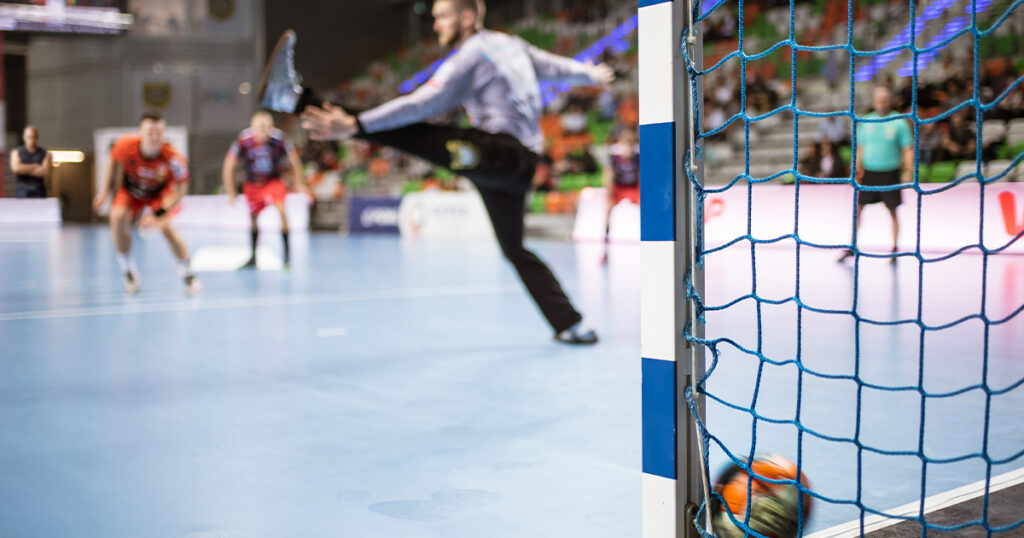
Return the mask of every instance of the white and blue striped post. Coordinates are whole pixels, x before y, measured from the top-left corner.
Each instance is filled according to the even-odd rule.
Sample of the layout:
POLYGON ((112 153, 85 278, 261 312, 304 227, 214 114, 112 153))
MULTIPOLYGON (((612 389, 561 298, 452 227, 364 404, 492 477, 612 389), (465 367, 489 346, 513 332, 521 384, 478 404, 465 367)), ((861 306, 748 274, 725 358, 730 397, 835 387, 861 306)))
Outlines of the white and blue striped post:
MULTIPOLYGON (((682 52, 691 0, 639 0, 639 63, 641 202, 641 313, 643 476, 643 538, 690 538, 699 535, 692 523, 696 510, 702 500, 701 461, 696 431, 682 391, 704 370, 702 350, 690 346, 683 336, 686 323, 692 317, 686 295, 686 275, 692 261, 694 196, 683 167, 693 139, 690 91, 682 52)), ((695 40, 693 57, 699 59, 699 40, 695 40)))

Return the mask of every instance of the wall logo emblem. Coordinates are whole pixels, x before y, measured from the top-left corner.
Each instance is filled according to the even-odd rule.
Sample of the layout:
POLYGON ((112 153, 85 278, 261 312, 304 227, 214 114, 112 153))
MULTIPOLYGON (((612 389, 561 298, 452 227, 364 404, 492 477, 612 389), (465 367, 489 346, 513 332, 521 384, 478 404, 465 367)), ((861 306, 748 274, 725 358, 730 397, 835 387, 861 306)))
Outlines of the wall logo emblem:
POLYGON ((472 169, 477 167, 480 163, 481 157, 479 149, 471 142, 460 140, 451 140, 446 143, 446 147, 449 152, 451 158, 450 169, 454 171, 472 169))
POLYGON ((163 108, 170 104, 172 95, 170 82, 162 81, 160 82, 145 82, 143 86, 143 101, 148 107, 163 108))
POLYGON ((208 0, 208 11, 211 18, 218 21, 223 22, 232 18, 235 13, 235 4, 234 0, 208 0))

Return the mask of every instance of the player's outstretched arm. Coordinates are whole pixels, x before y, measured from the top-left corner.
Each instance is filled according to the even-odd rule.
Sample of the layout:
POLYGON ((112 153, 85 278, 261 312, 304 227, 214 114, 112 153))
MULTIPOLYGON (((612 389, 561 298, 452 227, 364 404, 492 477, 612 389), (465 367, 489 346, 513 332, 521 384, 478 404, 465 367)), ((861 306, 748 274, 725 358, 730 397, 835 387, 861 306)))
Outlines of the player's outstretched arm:
POLYGON ((593 84, 605 85, 614 81, 614 70, 606 64, 583 63, 576 60, 551 53, 528 44, 527 49, 537 74, 540 79, 563 81, 578 85, 593 84))
POLYGON ((312 195, 307 185, 303 166, 298 153, 293 147, 287 154, 287 157, 290 165, 294 188, 299 192, 309 195, 312 195))
POLYGON ((96 195, 93 200, 93 206, 94 210, 99 210, 103 205, 110 194, 112 187, 116 185, 116 178, 123 176, 123 166, 112 159, 107 164, 105 173, 101 179, 100 187, 96 195))
POLYGON ((224 192, 228 195, 230 203, 234 203, 237 193, 236 187, 234 181, 234 174, 237 164, 237 158, 232 148, 226 155, 222 167, 222 181, 224 192))

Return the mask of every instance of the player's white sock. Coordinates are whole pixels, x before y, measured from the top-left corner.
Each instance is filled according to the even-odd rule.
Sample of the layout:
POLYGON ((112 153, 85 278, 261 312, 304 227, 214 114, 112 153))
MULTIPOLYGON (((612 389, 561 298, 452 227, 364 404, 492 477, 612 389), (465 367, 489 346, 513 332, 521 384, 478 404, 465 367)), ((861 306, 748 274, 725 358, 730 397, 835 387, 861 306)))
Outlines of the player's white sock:
POLYGON ((177 261, 178 271, 179 276, 184 277, 193 273, 190 266, 190 258, 186 259, 177 261))
POLYGON ((117 260, 120 267, 122 273, 126 273, 131 272, 137 274, 138 272, 137 268, 134 261, 129 254, 125 254, 117 253, 117 260))

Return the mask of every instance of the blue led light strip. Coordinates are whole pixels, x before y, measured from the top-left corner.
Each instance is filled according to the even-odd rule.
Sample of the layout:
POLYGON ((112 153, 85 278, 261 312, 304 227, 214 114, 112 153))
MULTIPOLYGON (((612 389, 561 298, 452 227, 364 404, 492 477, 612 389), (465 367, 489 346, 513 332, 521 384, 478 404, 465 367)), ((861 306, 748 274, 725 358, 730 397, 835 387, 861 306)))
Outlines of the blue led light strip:
MULTIPOLYGON (((910 22, 906 27, 882 48, 888 51, 875 57, 869 63, 862 66, 855 75, 855 80, 859 82, 869 81, 884 67, 902 53, 902 49, 910 46, 910 22)), ((942 49, 946 47, 953 36, 969 26, 970 20, 966 17, 956 17, 947 24, 939 35, 933 38, 925 48, 936 48, 918 56, 918 68, 919 72, 930 64, 942 49)), ((937 0, 924 9, 922 13, 915 21, 914 34, 921 35, 925 29, 927 21, 935 19, 955 4, 958 0, 937 0)), ((969 15, 983 12, 991 6, 993 0, 976 0, 973 8, 969 4, 964 11, 969 15)), ((913 59, 898 70, 898 76, 909 77, 913 75, 913 59)))

